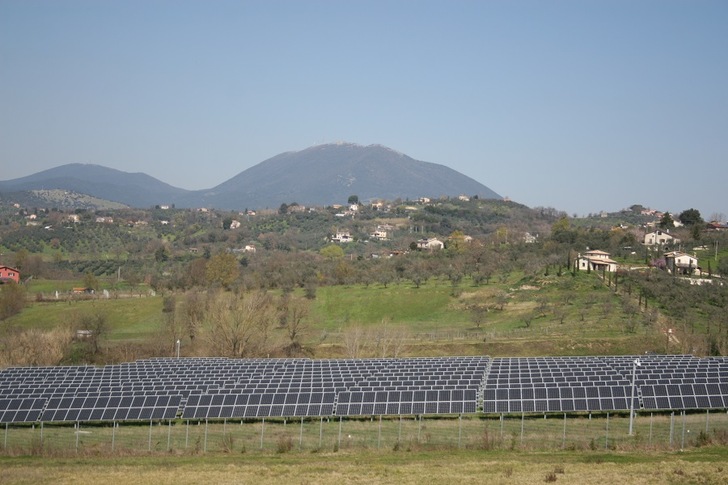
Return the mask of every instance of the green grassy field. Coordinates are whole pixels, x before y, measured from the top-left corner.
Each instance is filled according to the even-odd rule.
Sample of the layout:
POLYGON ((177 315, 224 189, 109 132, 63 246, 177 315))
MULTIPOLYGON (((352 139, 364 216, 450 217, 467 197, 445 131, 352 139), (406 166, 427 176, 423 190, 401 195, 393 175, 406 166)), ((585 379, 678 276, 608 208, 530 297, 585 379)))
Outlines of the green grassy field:
POLYGON ((293 454, 194 456, 164 456, 47 458, 42 460, 32 457, 0 458, 0 484, 148 484, 247 483, 268 484, 289 483, 293 484, 390 483, 402 484, 457 483, 529 484, 550 482, 581 485, 618 483, 641 484, 725 484, 728 453, 726 447, 709 447, 688 452, 608 453, 557 452, 537 453, 464 451, 443 453, 439 451, 415 452, 377 452, 293 454))
MULTIPOLYGON (((446 280, 431 279, 418 288, 406 281, 388 285, 359 285, 319 287, 311 306, 308 322, 307 342, 317 358, 343 356, 342 333, 354 326, 375 331, 385 325, 402 331, 407 343, 402 355, 468 355, 485 353, 493 356, 524 355, 563 355, 630 354, 664 350, 659 329, 644 324, 623 311, 622 300, 593 273, 524 279, 522 275, 513 275, 506 281, 492 281, 486 285, 475 286, 467 279, 455 288, 446 280), (470 309, 473 304, 489 305, 490 309, 477 325, 470 309), (498 295, 507 295, 502 311, 496 303, 498 295)), ((61 325, 75 326, 83 313, 103 312, 109 321, 108 346, 158 338, 163 319, 162 296, 148 296, 148 292, 141 288, 130 298, 127 292, 111 291, 111 298, 75 299, 56 301, 32 302, 23 312, 7 320, 5 328, 38 328, 46 330, 61 325)), ((55 285, 45 281, 32 282, 29 294, 43 293, 46 299, 54 300, 54 287, 76 287, 81 282, 61 282, 55 285)))

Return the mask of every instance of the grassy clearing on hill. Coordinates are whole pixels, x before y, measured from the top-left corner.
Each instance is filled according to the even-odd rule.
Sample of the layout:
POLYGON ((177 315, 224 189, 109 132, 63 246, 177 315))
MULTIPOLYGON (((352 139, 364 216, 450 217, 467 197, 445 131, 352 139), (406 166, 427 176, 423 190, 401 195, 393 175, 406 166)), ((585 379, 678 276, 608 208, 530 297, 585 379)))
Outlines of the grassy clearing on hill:
MULTIPOLYGON (((308 339, 316 357, 345 357, 342 340, 347 329, 356 326, 374 331, 384 326, 402 330, 406 343, 401 355, 468 355, 485 353, 494 356, 549 355, 631 354, 662 350, 663 338, 653 326, 645 324, 639 315, 626 312, 622 297, 606 287, 596 274, 583 274, 527 278, 515 273, 505 281, 493 279, 489 284, 475 286, 468 278, 456 287, 444 279, 430 279, 418 288, 408 281, 383 286, 379 284, 371 285, 331 286, 318 288, 310 309, 308 339), (488 307, 477 323, 472 310, 474 304, 488 307)), ((21 313, 7 320, 5 327, 50 329, 62 325, 76 326, 81 314, 99 312, 106 316, 109 326, 107 342, 111 346, 157 339, 163 321, 162 296, 126 297, 113 291, 111 298, 73 299, 68 301, 34 302, 21 313)), ((30 295, 54 287, 43 281, 31 284, 30 295)), ((75 282, 62 282, 72 288, 75 282)), ((183 349, 191 350, 183 340, 183 349)))

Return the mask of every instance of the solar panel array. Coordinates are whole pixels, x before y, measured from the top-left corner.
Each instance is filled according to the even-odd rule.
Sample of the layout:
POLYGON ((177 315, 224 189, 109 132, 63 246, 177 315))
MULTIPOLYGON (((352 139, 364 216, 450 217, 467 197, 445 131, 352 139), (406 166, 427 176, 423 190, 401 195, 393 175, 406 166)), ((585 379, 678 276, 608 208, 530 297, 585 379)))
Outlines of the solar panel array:
POLYGON ((0 373, 0 423, 159 420, 288 417, 452 414, 484 412, 489 413, 578 412, 629 410, 634 362, 637 357, 641 363, 635 374, 635 410, 723 409, 728 407, 728 358, 699 358, 687 355, 663 356, 642 356, 502 358, 476 357, 446 357, 391 359, 284 359, 160 358, 106 366, 70 366, 3 369, 0 373))
POLYGON ((632 373, 635 368, 634 409, 669 410, 728 408, 728 358, 698 358, 688 355, 647 355, 642 356, 566 357, 510 358, 494 359, 485 380, 483 412, 490 413, 553 412, 588 412, 629 410, 632 391, 632 373), (634 360, 639 360, 640 365, 635 367, 634 360))

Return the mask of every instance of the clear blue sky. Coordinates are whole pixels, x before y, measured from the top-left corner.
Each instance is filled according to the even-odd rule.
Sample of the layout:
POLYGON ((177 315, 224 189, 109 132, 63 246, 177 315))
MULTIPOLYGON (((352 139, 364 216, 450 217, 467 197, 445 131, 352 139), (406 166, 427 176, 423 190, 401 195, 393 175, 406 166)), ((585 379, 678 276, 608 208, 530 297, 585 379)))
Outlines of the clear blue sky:
POLYGON ((546 206, 581 215, 602 210, 614 211, 636 203, 663 210, 699 209, 704 219, 728 209, 728 2, 693 0, 458 1, 352 0, 326 1, 0 0, 0 181, 15 178, 67 163, 93 163, 130 172, 143 172, 173 185, 189 189, 209 188, 274 155, 332 141, 385 145, 420 160, 446 165, 529 207, 546 206))

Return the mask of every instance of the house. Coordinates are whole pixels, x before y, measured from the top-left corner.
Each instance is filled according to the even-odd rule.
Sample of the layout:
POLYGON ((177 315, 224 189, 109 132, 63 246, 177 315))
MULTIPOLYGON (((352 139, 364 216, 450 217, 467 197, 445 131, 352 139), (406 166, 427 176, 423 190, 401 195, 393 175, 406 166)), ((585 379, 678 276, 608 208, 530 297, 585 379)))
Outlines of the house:
POLYGON ((241 222, 237 220, 232 220, 230 224, 230 229, 232 230, 237 229, 241 227, 241 222))
POLYGON ((679 239, 672 236, 669 233, 658 230, 647 234, 645 234, 643 244, 646 246, 657 246, 664 247, 670 245, 677 244, 681 243, 679 239))
POLYGON ((616 272, 617 268, 617 262, 611 259, 609 253, 599 250, 590 250, 583 254, 579 254, 575 262, 576 270, 597 271, 616 272))
POLYGON ((436 238, 424 238, 417 241, 417 249, 422 250, 440 250, 444 248, 444 243, 436 238))
POLYGON ((532 244, 537 242, 538 235, 534 236, 528 232, 526 232, 523 239, 525 244, 532 244))
POLYGON ((346 243, 353 242, 353 238, 350 233, 347 231, 345 232, 337 232, 334 236, 330 237, 332 242, 342 243, 346 243))
POLYGON ((685 253, 677 251, 673 251, 667 253, 664 255, 667 269, 673 274, 691 275, 699 270, 698 263, 698 259, 685 253))
POLYGON ((378 225, 373 233, 369 234, 372 239, 377 239, 383 241, 388 240, 390 232, 394 230, 394 226, 387 224, 378 225))
POLYGON ((4 266, 0 265, 0 284, 11 282, 20 283, 20 274, 18 270, 14 268, 8 266, 4 266))

